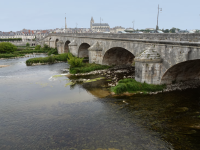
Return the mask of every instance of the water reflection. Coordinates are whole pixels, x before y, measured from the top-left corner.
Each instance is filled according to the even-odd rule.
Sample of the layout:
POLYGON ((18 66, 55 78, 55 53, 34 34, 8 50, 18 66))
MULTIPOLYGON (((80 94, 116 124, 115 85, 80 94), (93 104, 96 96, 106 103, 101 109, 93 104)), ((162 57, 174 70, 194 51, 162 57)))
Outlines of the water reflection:
MULTIPOLYGON (((13 60, 0 60, 0 64, 9 64, 11 67, 4 68, 0 68, 0 121, 0 149, 80 149, 117 149, 121 150, 154 149, 182 149, 198 149, 199 130, 195 124, 199 125, 198 113, 199 107, 198 103, 199 89, 183 92, 177 92, 155 95, 151 96, 137 95, 130 97, 121 97, 115 98, 111 97, 107 84, 110 82, 105 79, 87 83, 77 82, 76 84, 65 86, 78 78, 69 78, 65 76, 54 76, 62 74, 61 69, 69 67, 67 63, 62 63, 51 65, 27 67, 24 63, 27 58, 13 60), (186 107, 189 109, 182 112, 176 112, 176 109, 186 107), (53 76, 57 78, 52 79, 53 76)), ((101 76, 86 76, 85 79, 98 78, 101 76)))

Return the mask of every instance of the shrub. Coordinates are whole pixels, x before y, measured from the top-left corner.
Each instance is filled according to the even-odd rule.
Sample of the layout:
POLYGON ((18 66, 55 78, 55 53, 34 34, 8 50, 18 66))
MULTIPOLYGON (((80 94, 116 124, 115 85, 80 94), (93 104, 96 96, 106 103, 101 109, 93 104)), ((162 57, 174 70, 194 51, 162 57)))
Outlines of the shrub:
POLYGON ((93 71, 98 70, 107 69, 111 67, 112 66, 103 65, 92 63, 93 64, 87 63, 82 63, 82 66, 80 67, 70 67, 70 73, 74 74, 79 73, 84 73, 93 71))
POLYGON ((54 56, 49 56, 48 59, 49 64, 50 63, 54 63, 55 61, 55 60, 54 56))
POLYGON ((7 39, 0 39, 0 41, 22 41, 22 38, 9 38, 7 39))
POLYGON ((41 46, 42 45, 36 45, 35 50, 40 50, 41 46))
POLYGON ((78 67, 82 66, 82 63, 84 62, 82 62, 84 58, 79 58, 74 56, 70 53, 68 53, 68 58, 70 59, 67 59, 67 60, 70 65, 70 69, 72 67, 73 68, 74 67, 78 67))
POLYGON ((117 94, 120 94, 124 92, 135 92, 139 91, 150 92, 161 91, 167 86, 165 85, 156 85, 144 83, 137 82, 137 81, 133 79, 127 78, 128 79, 123 79, 119 81, 117 86, 111 88, 111 90, 117 94))
POLYGON ((30 47, 30 44, 28 43, 26 43, 26 47, 30 47))
POLYGON ((19 54, 15 53, 17 54, 0 54, 0 58, 9 58, 21 56, 25 56, 23 54, 19 54))
POLYGON ((43 49, 45 50, 49 50, 51 48, 47 45, 45 43, 43 49))
POLYGON ((57 49, 55 49, 51 48, 48 52, 49 57, 51 54, 58 55, 58 53, 57 49))
POLYGON ((68 55, 69 53, 63 53, 65 54, 60 54, 53 57, 58 61, 65 61, 66 62, 68 58, 69 60, 68 55))
POLYGON ((11 53, 17 50, 17 48, 14 44, 7 42, 4 42, 0 43, 0 53, 11 53))

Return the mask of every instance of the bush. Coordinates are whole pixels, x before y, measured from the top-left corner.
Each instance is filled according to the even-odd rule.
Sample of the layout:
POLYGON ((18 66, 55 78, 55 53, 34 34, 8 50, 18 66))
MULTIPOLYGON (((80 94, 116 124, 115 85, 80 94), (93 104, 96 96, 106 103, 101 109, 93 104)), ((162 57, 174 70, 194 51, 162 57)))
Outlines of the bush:
POLYGON ((139 91, 150 92, 161 91, 167 86, 165 85, 156 85, 144 83, 137 82, 135 79, 131 79, 130 78, 126 79, 123 79, 119 81, 117 86, 111 88, 111 90, 117 94, 120 94, 124 92, 135 92, 139 91))
POLYGON ((70 65, 70 68, 73 67, 71 68, 76 67, 81 67, 82 66, 82 62, 84 58, 79 58, 74 56, 70 53, 68 53, 68 58, 70 59, 67 59, 67 60, 70 65))
POLYGON ((14 53, 16 54, 0 54, 0 58, 11 58, 21 56, 25 56, 22 54, 14 53))
POLYGON ((58 53, 57 49, 55 49, 51 48, 48 52, 49 57, 51 54, 58 55, 58 53))
POLYGON ((50 63, 50 64, 55 62, 55 60, 54 56, 50 56, 48 57, 44 57, 32 58, 27 60, 26 63, 27 66, 30 66, 34 63, 50 63))
POLYGON ((0 43, 0 53, 11 53, 17 50, 17 48, 14 44, 7 42, 4 42, 0 43))
POLYGON ((87 63, 82 63, 82 66, 80 67, 71 67, 70 65, 70 73, 74 74, 79 73, 84 73, 93 71, 98 70, 107 69, 111 67, 111 66, 97 64, 91 63, 93 64, 87 63))
POLYGON ((66 62, 68 58, 69 60, 68 55, 69 53, 63 53, 65 54, 60 54, 53 57, 58 61, 65 61, 66 62))
POLYGON ((7 39, 0 39, 0 41, 22 41, 22 38, 9 38, 7 39))
POLYGON ((35 50, 40 50, 41 46, 42 45, 36 45, 35 50))
POLYGON ((26 43, 26 47, 30 47, 30 44, 28 43, 26 43))

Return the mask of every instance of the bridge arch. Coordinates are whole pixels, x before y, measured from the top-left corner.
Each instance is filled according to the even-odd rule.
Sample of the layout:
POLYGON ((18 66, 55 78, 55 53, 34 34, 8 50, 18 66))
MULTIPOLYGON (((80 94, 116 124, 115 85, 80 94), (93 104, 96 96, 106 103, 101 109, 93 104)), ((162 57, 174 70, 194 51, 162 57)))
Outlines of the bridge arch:
POLYGON ((51 36, 48 40, 49 45, 47 46, 51 47, 51 36))
POLYGON ((132 64, 135 57, 131 52, 124 48, 120 47, 112 47, 114 48, 109 48, 111 49, 107 50, 103 57, 102 64, 107 65, 130 65, 132 64))
POLYGON ((161 79, 161 84, 169 84, 177 82, 192 80, 200 80, 200 59, 195 59, 197 60, 191 60, 182 62, 175 65, 168 69, 164 74, 161 79))
POLYGON ((71 43, 68 39, 65 43, 64 48, 64 53, 68 53, 69 51, 69 44, 71 43))
POLYGON ((57 46, 59 39, 56 39, 55 44, 55 48, 57 48, 57 46))
POLYGON ((87 43, 83 43, 79 46, 78 53, 78 57, 89 57, 89 53, 88 48, 91 46, 87 43))

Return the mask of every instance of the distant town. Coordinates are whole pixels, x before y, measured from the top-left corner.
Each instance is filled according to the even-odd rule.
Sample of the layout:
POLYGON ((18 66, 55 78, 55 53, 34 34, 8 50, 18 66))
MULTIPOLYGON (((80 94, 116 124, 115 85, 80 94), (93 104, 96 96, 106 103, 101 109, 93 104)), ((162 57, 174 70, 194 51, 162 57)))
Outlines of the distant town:
POLYGON ((44 30, 40 30, 22 29, 21 31, 11 32, 13 31, 8 32, 0 31, 0 42, 3 41, 14 41, 18 40, 23 41, 32 41, 41 39, 47 36, 48 34, 53 33, 176 33, 180 32, 185 33, 199 33, 199 30, 181 30, 178 28, 164 29, 160 29, 160 32, 153 32, 157 29, 153 28, 139 29, 130 28, 126 28, 121 26, 116 26, 112 28, 110 27, 108 23, 95 23, 93 17, 92 17, 90 21, 90 28, 67 28, 66 17, 65 20, 65 28, 48 29, 44 30))

